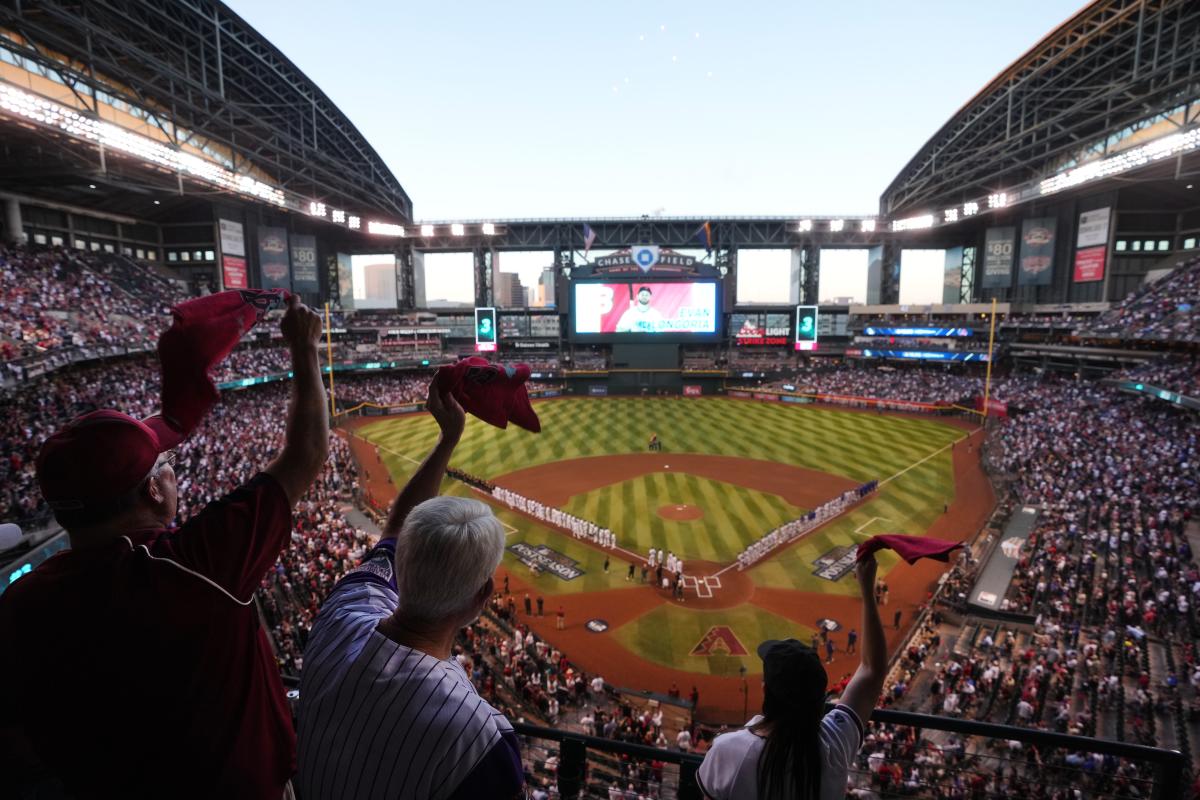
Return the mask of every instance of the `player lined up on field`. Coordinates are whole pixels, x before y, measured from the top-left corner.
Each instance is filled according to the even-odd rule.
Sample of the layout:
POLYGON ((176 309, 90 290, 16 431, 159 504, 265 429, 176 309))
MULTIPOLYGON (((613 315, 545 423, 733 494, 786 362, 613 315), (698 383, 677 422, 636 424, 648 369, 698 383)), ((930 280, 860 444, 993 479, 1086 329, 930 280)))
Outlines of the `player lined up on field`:
POLYGON ((799 518, 785 523, 769 532, 737 555, 738 570, 743 570, 756 563, 782 544, 792 541, 838 515, 876 490, 878 486, 878 481, 872 481, 845 492, 799 518))
POLYGON ((540 521, 547 522, 568 531, 578 539, 586 539, 604 548, 613 548, 617 546, 616 536, 612 531, 587 520, 582 519, 559 509, 551 507, 498 486, 492 490, 492 497, 510 508, 531 515, 540 521))

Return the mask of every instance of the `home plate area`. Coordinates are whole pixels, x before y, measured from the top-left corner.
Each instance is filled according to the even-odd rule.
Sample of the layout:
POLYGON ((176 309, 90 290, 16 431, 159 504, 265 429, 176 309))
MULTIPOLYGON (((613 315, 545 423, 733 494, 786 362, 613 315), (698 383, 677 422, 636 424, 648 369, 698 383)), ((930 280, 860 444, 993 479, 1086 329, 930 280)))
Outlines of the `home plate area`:
POLYGON ((713 597, 713 589, 721 589, 721 579, 717 576, 702 576, 698 578, 686 574, 682 576, 682 581, 685 591, 694 590, 698 598, 703 598, 707 599, 713 597))

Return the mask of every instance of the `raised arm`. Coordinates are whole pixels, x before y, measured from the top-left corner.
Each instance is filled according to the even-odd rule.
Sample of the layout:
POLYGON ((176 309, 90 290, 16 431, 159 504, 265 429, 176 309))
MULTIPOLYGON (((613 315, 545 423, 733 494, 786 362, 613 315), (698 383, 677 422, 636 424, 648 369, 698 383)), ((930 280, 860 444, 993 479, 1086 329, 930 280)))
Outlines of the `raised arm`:
POLYGON ((867 722, 878 700, 885 679, 887 663, 887 651, 883 628, 875 600, 874 590, 877 568, 877 563, 873 554, 856 564, 856 575, 860 588, 863 604, 861 662, 842 695, 841 702, 853 709, 863 723, 867 722))
POLYGON ((436 375, 429 387, 426 408, 437 422, 440 429, 439 439, 434 448, 411 477, 393 504, 382 532, 381 541, 397 538, 407 516, 415 506, 438 495, 449 460, 462 434, 465 424, 465 412, 455 398, 447 391, 442 390, 440 377, 436 375))
POLYGON ((318 476, 328 454, 329 423, 326 406, 326 397, 319 370, 317 345, 322 329, 320 317, 293 294, 289 297, 287 310, 281 324, 281 333, 291 352, 293 375, 284 446, 265 471, 279 482, 292 505, 296 504, 318 476))

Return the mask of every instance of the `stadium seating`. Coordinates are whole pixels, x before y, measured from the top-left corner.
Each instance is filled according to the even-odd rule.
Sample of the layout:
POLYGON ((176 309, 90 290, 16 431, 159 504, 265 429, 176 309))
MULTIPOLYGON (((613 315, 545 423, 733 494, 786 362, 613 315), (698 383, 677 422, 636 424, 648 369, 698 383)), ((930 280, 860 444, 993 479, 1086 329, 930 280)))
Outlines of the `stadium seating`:
POLYGON ((1142 287, 1100 318, 1079 328, 1077 335, 1107 338, 1140 339, 1192 342, 1200 342, 1200 257, 1180 264, 1167 275, 1142 287))
MULTIPOLYGON (((1038 503, 1045 508, 1004 608, 1034 617, 1033 625, 926 617, 909 643, 889 686, 889 706, 950 716, 1192 748, 1199 744, 1200 673, 1193 639, 1199 631, 1200 575, 1182 530, 1197 512, 1197 444, 1193 418, 1154 400, 1124 395, 1111 386, 1027 375, 996 375, 991 397, 1031 411, 1001 422, 987 454, 1007 492, 1002 503, 1038 503)), ((0 250, 0 305, 9 315, 0 335, 6 361, 102 345, 151 347, 177 290, 174 283, 127 259, 102 261, 67 251, 0 250)), ((702 751, 712 736, 686 721, 671 725, 604 692, 593 693, 587 677, 562 654, 521 627, 521 610, 501 594, 481 622, 461 634, 457 654, 483 695, 512 718, 630 743, 669 746, 684 727, 702 751), (548 671, 561 676, 553 689, 546 684, 548 671)), ((296 512, 293 540, 259 590, 261 604, 283 674, 300 675, 308 632, 327 590, 364 555, 370 537, 347 515, 359 498, 359 475, 346 440, 335 435, 326 469, 296 512)), ((157 362, 149 353, 63 369, 20 382, 0 396, 0 519, 36 525, 50 518, 36 488, 32 465, 39 443, 67 418, 107 405, 146 416, 159 394, 157 362)), ((281 442, 286 381, 226 392, 223 401, 178 454, 181 520, 263 465, 281 442)), ((733 369, 787 370, 775 384, 804 392, 935 403, 969 403, 984 390, 981 375, 935 367, 891 368, 818 358, 797 363, 793 353, 732 352, 733 369)), ((968 747, 953 738, 937 746, 904 727, 877 723, 871 730, 856 779, 863 791, 902 787, 909 793, 956 769, 998 792, 1008 785, 1002 759, 1017 757, 1008 744, 968 747)), ((1104 325, 1130 325, 1144 338, 1177 335, 1192 312, 1179 310, 1200 277, 1199 262, 1183 267, 1118 308, 1104 325)), ((385 407, 423 402, 429 371, 337 375, 339 410, 367 403, 385 407)), ((645 797, 665 794, 680 773, 657 762, 614 758, 594 762, 590 784, 597 797, 632 783, 645 797)), ((213 376, 220 382, 287 372, 287 351, 266 340, 246 340, 213 376)), ((1151 361, 1115 377, 1200 395, 1200 373, 1193 359, 1151 361)), ((1143 767, 1115 761, 1088 779, 1097 793, 1148 779, 1143 767)), ((529 775, 549 781, 555 774, 558 749, 531 747, 526 754, 529 775)), ((974 566, 967 561, 947 579, 945 597, 965 594, 974 566)), ((575 369, 604 369, 606 353, 582 348, 573 355, 575 369)), ((721 354, 703 347, 686 354, 685 367, 710 369, 721 354)), ((1047 749, 1040 757, 1067 767, 1077 756, 1047 749)), ((361 322, 399 324, 400 315, 362 315, 361 322)), ((334 360, 353 359, 364 352, 341 344, 334 360)), ((558 368, 557 356, 532 360, 538 371, 558 368)), ((457 478, 487 491, 487 481, 458 473, 457 478)))

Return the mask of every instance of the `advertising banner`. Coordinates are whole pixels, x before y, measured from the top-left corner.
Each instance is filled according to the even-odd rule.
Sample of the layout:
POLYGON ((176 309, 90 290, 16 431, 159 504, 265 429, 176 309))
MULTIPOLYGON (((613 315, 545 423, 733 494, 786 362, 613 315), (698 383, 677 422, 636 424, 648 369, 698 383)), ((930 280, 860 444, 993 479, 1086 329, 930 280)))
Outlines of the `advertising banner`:
POLYGON ((785 346, 789 345, 790 321, 788 314, 776 314, 740 313, 732 315, 730 329, 733 333, 736 346, 785 346))
POLYGON ((590 396, 600 397, 604 397, 608 395, 608 388, 607 384, 591 384, 588 388, 588 392, 590 396))
POLYGON ((702 396, 702 387, 698 385, 683 385, 683 396, 695 397, 702 396))
POLYGON ((310 292, 315 293, 319 291, 319 284, 316 241, 315 237, 310 235, 294 234, 291 238, 291 261, 293 272, 294 289, 299 292, 310 292))
POLYGON ((220 241, 222 254, 227 255, 239 256, 244 258, 246 254, 244 236, 244 229, 241 223, 220 219, 219 224, 220 241))
POLYGON ((1096 246, 1076 251, 1075 255, 1073 280, 1077 283, 1100 281, 1104 278, 1107 248, 1106 246, 1096 246))
POLYGON ((1036 218, 1023 221, 1022 225, 1019 263, 1018 286, 1042 286, 1051 284, 1053 276, 1054 251, 1056 240, 1056 218, 1036 218))
POLYGON ((278 288, 291 289, 291 275, 287 231, 283 228, 261 226, 257 229, 261 284, 264 289, 278 288))
POLYGON ((244 289, 249 288, 246 260, 243 256, 223 255, 222 260, 223 284, 225 289, 244 289))
POLYGON ((1014 255, 1014 244, 1015 228, 1011 227, 987 228, 985 242, 981 288, 1006 288, 1011 286, 1014 255))
POLYGON ((1076 247, 1080 249, 1098 246, 1107 246, 1109 237, 1109 228, 1111 216, 1111 209, 1109 207, 1081 213, 1079 221, 1076 247))
MULTIPOLYGON (((351 255, 339 252, 336 257, 337 265, 337 293, 341 308, 348 310, 354 309, 353 282, 353 272, 351 255)), ((332 284, 329 290, 333 291, 332 284)))
POLYGON ((1004 402, 991 398, 986 399, 982 396, 976 397, 976 409, 981 412, 986 410, 989 415, 997 416, 1003 418, 1007 418, 1008 404, 1004 402))
POLYGON ((962 267, 963 253, 963 247, 956 247, 945 250, 943 290, 943 297, 942 302, 946 304, 955 304, 961 302, 962 267))

